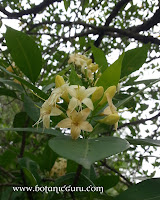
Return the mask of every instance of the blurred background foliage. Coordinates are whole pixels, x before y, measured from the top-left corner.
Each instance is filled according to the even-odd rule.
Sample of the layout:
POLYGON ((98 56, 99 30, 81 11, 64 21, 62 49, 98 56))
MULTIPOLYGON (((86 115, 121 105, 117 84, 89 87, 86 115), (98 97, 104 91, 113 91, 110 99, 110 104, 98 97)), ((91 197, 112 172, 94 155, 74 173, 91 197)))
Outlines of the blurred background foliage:
MULTIPOLYGON (((147 0, 138 1, 134 0, 111 0, 105 1, 101 0, 97 1, 93 0, 68 0, 70 1, 52 0, 37 1, 29 0, 12 1, 4 0, 0 2, 0 20, 2 33, 5 32, 5 24, 10 24, 13 28, 12 23, 18 24, 18 29, 24 32, 32 37, 38 45, 42 54, 42 69, 35 86, 38 87, 49 95, 53 86, 56 73, 67 75, 69 69, 66 68, 69 54, 73 52, 78 52, 93 57, 91 47, 93 44, 104 52, 109 65, 113 63, 122 52, 137 47, 142 47, 143 44, 150 44, 145 64, 140 69, 136 68, 132 69, 132 73, 122 78, 120 91, 115 97, 115 104, 137 92, 155 79, 159 77, 159 48, 160 42, 159 38, 160 6, 158 0, 151 1, 147 0)), ((0 172, 0 183, 14 183, 18 185, 21 180, 21 172, 18 157, 26 157, 32 160, 31 168, 38 163, 41 177, 44 177, 42 184, 53 184, 45 181, 50 178, 49 173, 58 155, 54 155, 46 144, 50 136, 43 134, 39 135, 34 133, 23 133, 8 131, 1 131, 0 142, 0 172), (23 137, 21 137, 26 134, 25 141, 25 150, 22 149, 23 137), (6 173, 2 172, 5 168, 6 173), (47 162, 41 162, 42 159, 47 162), (48 158, 45 157, 47 152, 48 158)), ((156 147, 143 145, 139 146, 131 145, 130 149, 124 153, 119 154, 107 159, 95 163, 94 168, 96 174, 105 176, 112 175, 111 186, 107 193, 113 197, 132 184, 148 178, 159 174, 160 158, 156 147)), ((119 108, 122 110, 130 109, 122 113, 117 133, 110 129, 107 130, 107 134, 112 135, 119 136, 123 138, 134 139, 142 138, 159 139, 160 123, 158 119, 160 112, 159 98, 160 94, 159 85, 155 84, 140 93, 127 103, 119 108)), ((0 71, 0 128, 21 127, 31 127, 37 119, 38 111, 36 116, 30 116, 28 108, 24 106, 23 101, 25 97, 24 93, 18 92, 23 88, 29 93, 29 89, 14 82, 10 76, 2 71, 0 71)), ((6 41, 3 34, 0 34, 0 65, 6 68, 14 62, 12 59, 6 46, 6 41)), ((70 165, 68 160, 67 171, 72 172, 76 171, 76 163, 70 165)), ((2 199, 9 199, 8 195, 9 187, 3 188, 2 199)), ((35 102, 40 105, 42 104, 36 96, 30 93, 30 98, 35 102)), ((24 193, 19 196, 14 193, 10 199, 23 199, 24 193)), ((15 71, 17 75, 23 78, 19 71, 15 71)), ((45 199, 58 198, 51 195, 45 199)), ((29 183, 33 181, 31 176, 29 183)))

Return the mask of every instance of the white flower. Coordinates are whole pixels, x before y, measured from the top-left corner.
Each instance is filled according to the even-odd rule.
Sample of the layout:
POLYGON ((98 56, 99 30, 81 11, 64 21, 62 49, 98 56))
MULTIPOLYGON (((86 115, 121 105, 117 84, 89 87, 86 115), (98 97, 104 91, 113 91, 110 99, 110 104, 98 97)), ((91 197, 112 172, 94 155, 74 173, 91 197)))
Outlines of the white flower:
POLYGON ((69 86, 67 83, 59 87, 54 89, 51 94, 48 100, 49 104, 52 105, 56 105, 57 102, 60 97, 64 94, 68 92, 68 88, 69 86))
POLYGON ((96 89, 96 87, 92 87, 87 89, 86 90, 84 86, 79 86, 76 88, 72 87, 68 88, 68 92, 72 97, 69 104, 68 109, 72 111, 78 106, 80 106, 81 109, 82 107, 82 103, 86 105, 90 110, 93 110, 93 104, 90 98, 88 98, 96 89))
POLYGON ((50 105, 48 100, 46 100, 43 104, 40 110, 40 117, 38 121, 34 124, 34 125, 38 124, 37 125, 43 121, 43 127, 48 128, 50 128, 50 116, 57 116, 62 114, 62 111, 58 108, 56 106, 50 105))
POLYGON ((90 109, 86 108, 82 110, 83 111, 77 112, 75 109, 73 112, 67 111, 68 118, 65 119, 61 121, 57 124, 57 127, 62 128, 71 128, 71 135, 72 139, 77 139, 79 136, 81 132, 81 130, 85 131, 90 132, 94 129, 93 128, 89 122, 87 121, 86 120, 88 116, 90 113, 90 109))

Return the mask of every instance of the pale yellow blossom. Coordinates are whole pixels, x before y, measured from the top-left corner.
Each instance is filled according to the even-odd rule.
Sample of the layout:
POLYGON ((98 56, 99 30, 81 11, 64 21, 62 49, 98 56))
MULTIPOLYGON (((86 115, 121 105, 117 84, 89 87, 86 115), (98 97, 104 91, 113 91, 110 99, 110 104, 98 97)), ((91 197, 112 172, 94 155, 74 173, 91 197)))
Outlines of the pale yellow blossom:
POLYGON ((43 122, 43 127, 46 128, 50 128, 50 116, 57 116, 62 114, 62 111, 58 108, 56 106, 50 105, 48 100, 46 100, 43 104, 41 108, 40 109, 40 117, 38 121, 34 124, 34 125, 38 124, 37 125, 42 122, 43 122))
POLYGON ((68 90, 68 91, 72 98, 71 99, 69 103, 68 109, 72 111, 78 106, 80 106, 81 109, 82 107, 82 103, 86 105, 90 110, 93 110, 93 104, 90 98, 89 97, 94 91, 95 93, 96 87, 92 87, 87 89, 86 90, 84 86, 79 86, 76 88, 70 87, 68 90))
POLYGON ((61 121, 57 124, 57 127, 62 128, 70 128, 71 130, 71 135, 72 139, 76 139, 80 136, 81 130, 89 132, 91 132, 93 129, 92 125, 87 121, 86 120, 88 116, 90 113, 90 109, 86 108, 84 109, 79 112, 78 112, 75 110, 74 109, 71 113, 69 109, 67 112, 68 118, 65 119, 61 121))

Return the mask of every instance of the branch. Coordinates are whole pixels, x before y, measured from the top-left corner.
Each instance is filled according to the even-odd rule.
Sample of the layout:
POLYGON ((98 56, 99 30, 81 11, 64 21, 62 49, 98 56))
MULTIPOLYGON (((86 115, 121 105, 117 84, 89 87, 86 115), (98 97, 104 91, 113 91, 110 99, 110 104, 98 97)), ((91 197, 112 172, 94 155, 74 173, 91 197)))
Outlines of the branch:
POLYGON ((109 35, 110 37, 111 33, 114 33, 114 37, 116 37, 116 38, 124 36, 125 37, 132 38, 141 42, 145 44, 149 43, 150 42, 157 45, 160 45, 160 40, 156 38, 152 37, 154 36, 150 36, 140 35, 142 34, 132 32, 126 29, 121 29, 109 27, 105 27, 106 26, 102 27, 97 27, 97 30, 90 30, 73 35, 75 36, 69 37, 63 37, 64 40, 67 40, 72 39, 77 37, 88 36, 90 34, 96 35, 100 33, 98 32, 104 32, 104 35, 109 35))
POLYGON ((17 178, 9 172, 4 169, 4 168, 0 166, 0 170, 5 174, 9 176, 10 178, 15 179, 17 178))
POLYGON ((119 127, 118 126, 118 130, 124 127, 132 125, 133 126, 135 126, 141 123, 145 123, 147 121, 157 119, 160 115, 160 113, 158 113, 158 114, 150 118, 144 119, 142 119, 135 121, 127 123, 124 124, 119 127))
POLYGON ((43 2, 36 6, 35 6, 32 8, 18 12, 19 13, 15 12, 11 13, 5 10, 6 9, 1 6, 0 7, 0 11, 4 14, 8 16, 8 18, 12 18, 16 19, 23 16, 23 15, 36 14, 42 11, 48 6, 51 4, 53 4, 55 2, 61 2, 61 0, 44 0, 43 2))
POLYGON ((80 21, 81 20, 71 22, 69 21, 64 21, 57 20, 53 21, 46 21, 39 23, 35 24, 31 24, 31 26, 29 23, 30 27, 29 31, 30 31, 39 26, 46 25, 48 24, 51 25, 55 23, 56 24, 60 24, 65 26, 80 25, 81 25, 88 28, 91 27, 93 29, 97 29, 97 27, 95 25, 91 24, 87 24, 86 22, 80 21))
POLYGON ((160 23, 160 4, 159 2, 159 7, 156 11, 153 16, 146 21, 144 21, 144 23, 140 25, 131 27, 130 29, 129 27, 129 30, 135 32, 146 31, 148 30, 159 23, 160 23))
MULTIPOLYGON (((132 1, 130 0, 122 0, 120 1, 116 4, 108 18, 106 19, 105 26, 106 26, 108 27, 112 20, 112 19, 116 17, 118 13, 121 9, 122 7, 126 5, 129 1, 132 1)), ((102 32, 94 43, 94 44, 97 48, 100 44, 104 36, 104 33, 102 32)))
POLYGON ((101 162, 104 166, 117 174, 122 178, 124 179, 127 186, 130 186, 134 184, 128 179, 124 176, 118 171, 114 168, 110 166, 105 162, 107 161, 101 161, 101 162))

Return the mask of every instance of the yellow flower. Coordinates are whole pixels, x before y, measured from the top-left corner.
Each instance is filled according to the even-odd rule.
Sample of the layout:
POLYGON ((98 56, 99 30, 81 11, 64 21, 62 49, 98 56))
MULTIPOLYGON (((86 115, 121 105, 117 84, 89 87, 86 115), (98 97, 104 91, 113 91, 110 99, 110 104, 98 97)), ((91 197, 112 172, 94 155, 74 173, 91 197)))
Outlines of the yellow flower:
POLYGON ((76 88, 70 87, 68 90, 69 93, 72 97, 69 104, 68 109, 72 111, 78 106, 80 106, 81 109, 82 107, 82 103, 86 105, 90 110, 93 110, 93 104, 90 98, 88 98, 94 91, 95 93, 96 87, 92 87, 87 89, 86 90, 84 86, 79 86, 76 88))
POLYGON ((92 125, 87 121, 86 120, 88 116, 90 113, 90 109, 86 108, 82 110, 83 111, 78 112, 75 110, 71 112, 70 111, 69 109, 67 112, 68 118, 65 119, 61 121, 57 124, 57 127, 62 128, 70 128, 71 130, 71 135, 72 139, 76 139, 80 136, 81 130, 89 132, 91 132, 93 129, 92 125))
POLYGON ((104 95, 102 99, 99 103, 99 105, 102 105, 108 101, 108 104, 112 104, 112 99, 114 96, 116 92, 116 86, 111 86, 108 88, 107 89, 104 93, 104 95))
POLYGON ((58 108, 56 106, 50 105, 48 100, 46 100, 43 104, 40 110, 40 117, 38 121, 34 124, 34 125, 38 124, 37 125, 43 121, 43 127, 46 128, 50 128, 50 116, 57 116, 62 114, 62 111, 58 108))
POLYGON ((101 114, 102 115, 107 115, 106 117, 98 121, 101 123, 104 123, 110 125, 114 125, 116 131, 118 127, 118 122, 120 117, 119 116, 117 110, 117 109, 113 104, 112 102, 108 107, 107 106, 101 114))
POLYGON ((65 175, 67 166, 67 160, 63 158, 57 158, 51 170, 49 176, 50 174, 50 177, 54 176, 59 177, 65 175))
POLYGON ((55 79, 55 84, 57 89, 59 87, 63 86, 62 90, 66 90, 63 92, 62 93, 61 97, 67 102, 69 102, 69 99, 67 89, 67 85, 66 85, 65 84, 65 82, 62 76, 58 75, 57 75, 55 79), (65 85, 64 87, 63 84, 64 85, 65 85))
POLYGON ((67 93, 69 85, 66 83, 64 84, 59 87, 54 89, 51 94, 48 100, 49 104, 52 105, 56 105, 57 102, 60 97, 64 95, 62 94, 65 94, 66 91, 67 93))
POLYGON ((99 100, 102 96, 104 92, 104 88, 102 86, 98 86, 100 87, 97 87, 94 93, 93 93, 91 98, 92 102, 95 102, 99 100))

